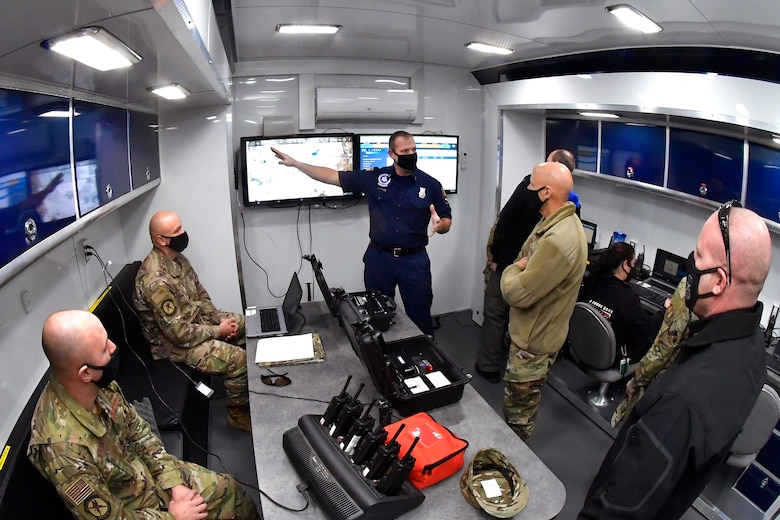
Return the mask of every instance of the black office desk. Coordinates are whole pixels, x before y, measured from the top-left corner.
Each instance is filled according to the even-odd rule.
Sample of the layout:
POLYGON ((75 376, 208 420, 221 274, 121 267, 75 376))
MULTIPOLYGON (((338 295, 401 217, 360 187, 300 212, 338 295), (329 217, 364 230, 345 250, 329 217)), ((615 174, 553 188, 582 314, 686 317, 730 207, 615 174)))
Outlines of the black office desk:
MULTIPOLYGON (((366 371, 355 354, 337 320, 328 314, 323 302, 303 304, 306 323, 303 331, 320 333, 326 355, 323 363, 279 367, 273 371, 277 373, 287 372, 293 383, 286 387, 275 387, 262 384, 259 376, 267 371, 254 363, 257 341, 247 340, 248 371, 250 392, 262 392, 269 395, 250 394, 255 454, 259 487, 276 500, 290 507, 301 508, 305 501, 295 487, 302 482, 282 450, 282 436, 285 431, 297 425, 298 418, 305 414, 322 414, 330 398, 341 390, 349 374, 354 375, 349 389, 353 394, 361 381, 367 384, 360 396, 361 401, 368 402, 377 394, 366 371), (284 398, 280 396, 320 399, 322 403, 284 398)), ((465 386, 462 400, 457 403, 429 411, 436 420, 470 442, 466 455, 467 464, 479 449, 490 446, 500 449, 516 466, 530 488, 530 502, 515 519, 541 520, 553 518, 561 511, 565 500, 564 485, 529 449, 469 384, 465 386)), ((460 473, 424 490, 425 500, 418 508, 404 515, 403 519, 484 519, 488 515, 468 504, 462 496, 459 486, 460 473)), ((263 499, 263 512, 266 519, 326 518, 315 501, 302 513, 291 513, 263 499)), ((400 309, 396 315, 396 322, 384 335, 387 341, 420 335, 419 330, 400 309)))

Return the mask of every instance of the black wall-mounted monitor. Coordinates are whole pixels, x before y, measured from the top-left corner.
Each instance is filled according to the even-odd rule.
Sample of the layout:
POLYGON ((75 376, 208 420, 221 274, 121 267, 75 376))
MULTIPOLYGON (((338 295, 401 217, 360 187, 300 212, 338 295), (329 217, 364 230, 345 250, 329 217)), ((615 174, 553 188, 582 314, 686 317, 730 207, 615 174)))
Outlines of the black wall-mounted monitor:
MULTIPOLYGON (((441 135, 423 134, 414 136, 418 157, 417 167, 438 180, 447 193, 457 193, 458 175, 459 137, 451 135, 441 135)), ((358 137, 360 160, 359 169, 368 170, 392 165, 393 161, 388 154, 390 134, 363 134, 358 137)))
POLYGON ((342 171, 354 170, 354 134, 344 133, 342 134, 310 134, 290 136, 258 137, 241 137, 242 188, 245 205, 268 205, 290 203, 315 202, 343 198, 354 198, 362 195, 343 191, 341 187, 320 182, 312 179, 295 168, 279 164, 279 160, 271 149, 272 147, 304 163, 327 167, 342 171))

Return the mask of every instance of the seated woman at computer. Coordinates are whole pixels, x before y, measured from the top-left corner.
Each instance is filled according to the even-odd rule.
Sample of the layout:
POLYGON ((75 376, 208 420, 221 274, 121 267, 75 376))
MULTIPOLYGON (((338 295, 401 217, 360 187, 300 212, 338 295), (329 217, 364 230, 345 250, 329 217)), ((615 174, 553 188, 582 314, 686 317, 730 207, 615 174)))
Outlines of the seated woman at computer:
POLYGON ((635 363, 645 354, 659 330, 663 317, 663 310, 651 315, 643 307, 637 294, 628 283, 636 271, 636 261, 634 248, 630 244, 623 242, 616 242, 604 251, 591 269, 579 296, 579 301, 585 301, 595 306, 610 322, 615 333, 617 352, 614 366, 618 368, 622 355, 623 346, 630 363, 635 363))

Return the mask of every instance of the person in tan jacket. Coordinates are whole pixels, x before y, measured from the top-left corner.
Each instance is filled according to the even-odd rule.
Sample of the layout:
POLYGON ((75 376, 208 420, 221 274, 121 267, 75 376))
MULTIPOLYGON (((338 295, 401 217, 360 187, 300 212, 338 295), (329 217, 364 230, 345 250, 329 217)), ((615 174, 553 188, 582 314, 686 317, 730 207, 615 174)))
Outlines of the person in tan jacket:
POLYGON ((501 278, 502 295, 510 308, 509 318, 510 350, 505 376, 504 411, 505 420, 521 439, 528 440, 533 433, 541 392, 549 370, 566 339, 570 319, 579 291, 587 261, 587 247, 581 222, 575 213, 576 205, 568 201, 573 185, 572 175, 563 164, 547 162, 535 166, 525 195, 528 204, 537 207, 542 217, 524 244, 516 261, 505 269, 501 278))

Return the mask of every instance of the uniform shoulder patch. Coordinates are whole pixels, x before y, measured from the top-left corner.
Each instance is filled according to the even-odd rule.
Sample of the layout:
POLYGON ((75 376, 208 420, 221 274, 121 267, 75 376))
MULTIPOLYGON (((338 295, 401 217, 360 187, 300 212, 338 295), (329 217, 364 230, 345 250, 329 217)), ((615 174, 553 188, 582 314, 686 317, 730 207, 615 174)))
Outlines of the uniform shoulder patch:
POLYGON ((98 520, 104 520, 111 515, 111 505, 103 498, 95 494, 94 494, 88 498, 84 504, 84 511, 98 520))
POLYGON ((161 286, 154 291, 151 297, 152 304, 161 311, 165 316, 170 317, 178 313, 178 303, 172 292, 165 286, 161 286))
POLYGON ((163 302, 161 307, 166 316, 173 316, 176 312, 176 305, 172 299, 168 299, 163 302))
POLYGON ((75 505, 81 504, 86 498, 94 493, 94 489, 81 477, 74 482, 65 490, 64 495, 75 505))

